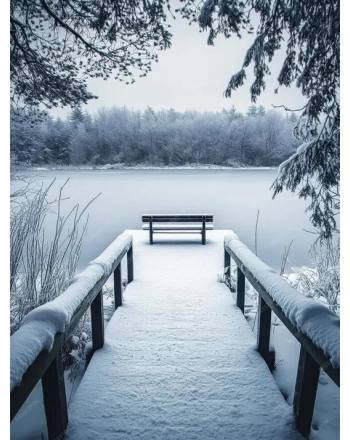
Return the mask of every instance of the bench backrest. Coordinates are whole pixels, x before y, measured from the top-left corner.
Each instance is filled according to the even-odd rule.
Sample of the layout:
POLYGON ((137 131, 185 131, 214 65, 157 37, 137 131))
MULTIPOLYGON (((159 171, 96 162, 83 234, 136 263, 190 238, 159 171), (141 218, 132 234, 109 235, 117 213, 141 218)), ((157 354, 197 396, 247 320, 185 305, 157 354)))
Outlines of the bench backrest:
POLYGON ((206 222, 213 222, 213 214, 163 214, 165 215, 159 214, 155 214, 153 215, 150 214, 142 216, 142 222, 149 222, 151 216, 153 222, 201 222, 204 216, 206 222))

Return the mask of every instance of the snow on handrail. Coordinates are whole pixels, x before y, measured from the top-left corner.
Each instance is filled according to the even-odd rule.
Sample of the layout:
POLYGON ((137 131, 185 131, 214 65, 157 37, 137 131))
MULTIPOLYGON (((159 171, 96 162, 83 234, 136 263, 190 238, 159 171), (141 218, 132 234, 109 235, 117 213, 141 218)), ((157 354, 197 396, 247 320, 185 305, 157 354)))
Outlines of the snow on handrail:
POLYGON ((66 327, 71 321, 72 317, 89 293, 99 281, 107 281, 113 269, 113 265, 122 258, 132 245, 132 236, 123 232, 97 259, 90 262, 86 269, 71 280, 68 287, 63 293, 53 300, 38 307, 26 315, 20 327, 10 338, 10 388, 12 392, 20 383, 24 374, 43 350, 51 351, 57 333, 63 333, 66 327))
POLYGON ((236 234, 233 233, 225 236, 225 248, 230 250, 240 260, 244 267, 240 270, 248 269, 256 280, 261 284, 273 300, 282 310, 284 314, 296 329, 305 335, 318 347, 323 351, 335 369, 340 369, 340 318, 323 304, 306 297, 291 286, 287 281, 259 259, 248 247, 241 242, 236 234))

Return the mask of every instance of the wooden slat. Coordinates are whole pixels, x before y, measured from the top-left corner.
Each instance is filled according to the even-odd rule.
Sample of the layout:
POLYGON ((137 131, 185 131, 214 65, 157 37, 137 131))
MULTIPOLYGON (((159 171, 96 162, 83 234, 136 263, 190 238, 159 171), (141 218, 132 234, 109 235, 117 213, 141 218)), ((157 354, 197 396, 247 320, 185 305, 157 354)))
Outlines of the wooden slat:
MULTIPOLYGON (((163 225, 159 224, 153 224, 153 230, 154 232, 163 230, 166 231, 177 230, 177 231, 181 230, 198 231, 202 231, 202 225, 198 223, 197 225, 180 224, 176 225, 176 224, 163 225)), ((207 224, 207 222, 205 226, 206 230, 213 230, 214 226, 211 224, 207 224)), ((149 224, 145 224, 141 226, 143 230, 149 230, 149 224)))
POLYGON ((245 278, 244 274, 238 266, 237 269, 237 277, 236 298, 236 302, 237 306, 242 312, 244 315, 245 301, 245 278))
POLYGON ((128 283, 130 283, 133 281, 134 277, 134 273, 133 256, 133 246, 131 246, 128 251, 127 254, 127 271, 128 283))
POLYGON ((224 267, 226 278, 228 281, 229 287, 231 291, 231 259, 230 255, 224 247, 224 267))
POLYGON ((242 271, 248 280, 276 315, 293 335, 314 359, 317 363, 336 384, 340 387, 340 370, 333 367, 329 359, 320 348, 315 345, 310 338, 298 330, 285 315, 283 311, 279 305, 275 303, 264 287, 258 282, 254 276, 243 264, 240 260, 230 248, 226 247, 227 251, 242 271))
MULTIPOLYGON (((110 275, 106 275, 99 280, 84 299, 78 309, 74 313, 70 322, 66 327, 64 333, 57 333, 55 337, 53 347, 50 352, 43 350, 36 359, 23 376, 22 380, 19 386, 12 391, 10 399, 10 414, 11 420, 13 419, 32 391, 45 372, 49 367, 57 355, 63 345, 73 333, 79 321, 90 306, 92 302, 101 290, 108 279, 110 275)), ((115 267, 119 264, 130 246, 115 260, 112 266, 112 271, 114 271, 115 267)))
POLYGON ((203 216, 202 219, 202 232, 201 230, 202 238, 202 244, 205 245, 206 243, 206 223, 205 216, 203 216))
POLYGON ((153 219, 152 215, 149 219, 149 239, 150 245, 153 245, 153 219))
POLYGON ((44 405, 47 425, 48 435, 49 440, 55 440, 63 437, 68 424, 68 417, 66 395, 65 391, 64 374, 62 362, 62 353, 60 349, 56 356, 42 377, 42 385, 44 405))
MULTIPOLYGON (((153 234, 151 235, 158 234, 201 234, 201 230, 194 231, 180 230, 153 230, 153 234)), ((153 241, 153 236, 152 239, 153 241)), ((152 243, 153 245, 153 242, 152 243)))
POLYGON ((201 222, 204 215, 205 221, 212 222, 213 220, 213 214, 156 214, 152 215, 142 215, 142 222, 148 222, 152 216, 153 221, 156 222, 201 222))
POLYGON ((92 302, 91 305, 91 317, 92 335, 92 339, 93 351, 102 348, 104 344, 104 322, 103 299, 103 294, 102 289, 92 302))
POLYGON ((300 353, 297 376, 294 398, 293 405, 296 427, 304 436, 308 436, 311 430, 313 414, 317 392, 320 371, 320 367, 310 354, 301 345, 300 353))
POLYGON ((122 275, 121 264, 119 264, 114 271, 114 300, 115 310, 120 306, 122 306, 122 275))
POLYGON ((259 295, 258 317, 257 340, 257 344, 258 350, 261 355, 269 367, 272 372, 274 365, 271 365, 270 359, 270 343, 271 321, 271 309, 262 297, 263 296, 259 295))

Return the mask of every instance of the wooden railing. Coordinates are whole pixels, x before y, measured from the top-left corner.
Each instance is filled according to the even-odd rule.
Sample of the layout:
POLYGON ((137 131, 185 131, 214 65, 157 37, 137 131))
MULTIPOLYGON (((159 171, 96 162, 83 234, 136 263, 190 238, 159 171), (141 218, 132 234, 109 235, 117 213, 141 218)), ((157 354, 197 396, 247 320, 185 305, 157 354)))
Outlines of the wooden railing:
POLYGON ((334 368, 328 356, 306 335, 301 332, 287 317, 280 306, 275 302, 267 289, 263 286, 249 269, 244 265, 240 259, 230 247, 224 244, 224 265, 226 272, 226 279, 231 289, 231 257, 237 265, 236 303, 244 315, 245 305, 245 277, 249 281, 259 295, 258 314, 257 341, 257 348, 259 352, 264 359, 271 371, 274 367, 274 354, 270 349, 271 317, 272 310, 286 327, 301 344, 294 398, 293 405, 296 427, 305 437, 310 434, 320 371, 320 367, 340 388, 340 369, 334 368))
POLYGON ((92 340, 93 352, 103 347, 104 343, 104 321, 102 288, 112 273, 114 273, 114 303, 115 309, 122 305, 122 276, 121 263, 123 258, 127 253, 127 279, 129 284, 134 279, 133 260, 133 253, 132 240, 129 245, 120 253, 112 264, 111 271, 103 276, 86 295, 84 299, 74 313, 63 333, 57 333, 54 340, 53 347, 50 351, 43 350, 23 375, 21 382, 11 393, 11 421, 12 421, 40 379, 42 380, 43 397, 49 440, 62 439, 68 424, 68 418, 62 359, 62 347, 72 334, 79 321, 90 306, 91 312, 92 340))

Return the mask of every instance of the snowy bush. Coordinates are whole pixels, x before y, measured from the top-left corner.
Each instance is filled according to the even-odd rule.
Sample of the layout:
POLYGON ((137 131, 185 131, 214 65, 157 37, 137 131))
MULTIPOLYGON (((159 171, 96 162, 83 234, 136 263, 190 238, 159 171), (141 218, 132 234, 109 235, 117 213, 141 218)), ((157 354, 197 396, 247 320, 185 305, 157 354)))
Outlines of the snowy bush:
MULTIPOLYGON (((339 313, 340 309, 340 241, 339 236, 335 238, 324 240, 317 240, 311 248, 309 254, 309 258, 310 266, 292 267, 290 274, 285 274, 285 268, 291 244, 286 249, 281 264, 281 276, 285 277, 294 288, 308 297, 323 302, 335 313, 339 313)), ((246 303, 245 310, 250 313, 253 320, 252 328, 254 329, 256 322, 259 295, 246 278, 246 303)), ((225 267, 222 274, 218 274, 218 281, 226 284, 234 293, 236 288, 236 265, 231 265, 231 280, 228 279, 228 271, 229 267, 225 267)), ((276 326, 281 324, 280 320, 273 313, 272 318, 272 331, 274 331, 276 326)))
POLYGON ((62 352, 63 360, 63 364, 65 369, 69 369, 68 377, 73 383, 76 378, 79 372, 80 368, 84 365, 86 358, 86 347, 91 341, 91 317, 89 309, 79 322, 73 334, 66 343, 62 352))
MULTIPOLYGON (((62 205, 64 201, 63 192, 68 180, 59 190, 57 199, 50 201, 47 196, 53 185, 54 181, 45 188, 36 184, 33 180, 29 181, 14 175, 12 180, 23 180, 23 186, 11 194, 10 262, 10 333, 13 334, 19 327, 24 317, 32 310, 58 296, 68 285, 69 280, 74 276, 82 249, 83 239, 87 229, 88 217, 84 218, 87 209, 91 202, 80 211, 78 205, 74 206, 66 215, 62 215, 62 205), (48 238, 45 233, 44 221, 49 218, 55 226, 52 238, 48 238)), ((66 368, 73 364, 70 353, 74 350, 77 355, 83 352, 84 340, 81 336, 83 332, 89 336, 91 327, 90 319, 87 314, 79 324, 76 330, 77 339, 73 337, 69 340, 63 350, 64 364, 66 368)))
POLYGON ((309 253, 309 261, 313 267, 305 267, 305 266, 293 268, 291 273, 287 278, 295 288, 307 296, 321 301, 326 303, 333 312, 339 313, 340 305, 340 243, 339 236, 332 239, 317 241, 312 247, 309 253))

